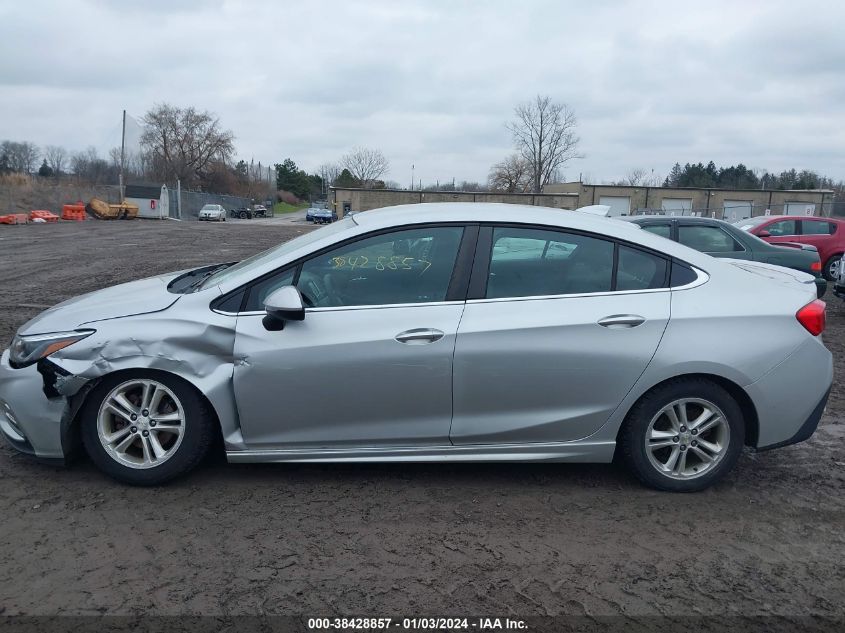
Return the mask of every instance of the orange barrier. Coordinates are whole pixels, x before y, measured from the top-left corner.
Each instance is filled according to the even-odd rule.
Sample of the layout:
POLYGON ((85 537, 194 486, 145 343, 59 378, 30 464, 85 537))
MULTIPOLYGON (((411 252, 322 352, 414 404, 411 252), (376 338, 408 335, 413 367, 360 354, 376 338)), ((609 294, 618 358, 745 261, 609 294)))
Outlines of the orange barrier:
POLYGON ((75 221, 83 221, 86 219, 85 208, 84 204, 65 204, 62 208, 62 212, 61 219, 75 221))
POLYGON ((50 223, 57 223, 60 217, 46 210, 32 210, 29 215, 30 220, 33 220, 37 218, 45 220, 45 222, 50 223))
POLYGON ((10 214, 8 215, 0 216, 0 224, 8 224, 12 225, 21 224, 25 224, 29 222, 29 216, 26 214, 10 214))

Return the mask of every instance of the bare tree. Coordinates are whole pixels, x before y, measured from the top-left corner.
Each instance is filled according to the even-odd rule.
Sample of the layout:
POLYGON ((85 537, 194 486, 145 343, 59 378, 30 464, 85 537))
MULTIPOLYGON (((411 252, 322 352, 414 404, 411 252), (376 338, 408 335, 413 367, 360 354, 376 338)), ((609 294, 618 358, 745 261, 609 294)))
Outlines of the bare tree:
POLYGON ((648 172, 642 168, 634 168, 629 170, 625 178, 621 183, 630 186, 638 186, 643 184, 648 172))
POLYGON ((537 95, 535 99, 515 107, 516 120, 506 125, 512 134, 517 151, 530 164, 532 180, 532 190, 536 193, 540 193, 544 185, 573 158, 578 158, 577 147, 580 139, 575 135, 576 121, 575 113, 565 104, 553 102, 550 97, 537 95))
POLYGON ((116 182, 118 170, 106 160, 100 157, 95 147, 89 146, 85 151, 75 154, 71 157, 69 162, 71 171, 74 173, 78 181, 93 184, 100 184, 116 182))
POLYGON ((144 130, 141 137, 141 144, 149 154, 150 162, 155 176, 166 181, 180 179, 187 185, 202 186, 218 162, 228 163, 234 152, 234 137, 231 131, 221 129, 217 118, 208 112, 199 112, 194 107, 180 108, 166 104, 160 104, 151 109, 143 118, 144 130))
POLYGON ((337 163, 323 163, 318 169, 318 173, 327 187, 328 186, 333 185, 335 181, 341 173, 342 169, 337 163))
POLYGON ((638 186, 649 187, 658 186, 660 182, 659 178, 654 172, 654 170, 649 171, 643 168, 632 168, 627 173, 625 178, 617 182, 611 184, 626 186, 638 186))
POLYGON ((488 184, 491 190, 521 193, 529 191, 532 186, 532 174, 530 164, 520 154, 514 153, 492 167, 488 177, 488 184))
POLYGON ((48 145, 45 149, 45 158, 50 169, 52 169, 54 175, 58 177, 65 171, 68 159, 68 152, 62 146, 48 145))
POLYGON ((114 147, 109 150, 109 157, 111 161, 112 167, 119 170, 121 165, 121 149, 118 147, 114 147))
POLYGON ((359 147, 356 147, 342 158, 340 162, 340 166, 348 170, 354 178, 358 180, 363 188, 372 187, 378 179, 389 171, 389 162, 381 151, 359 147))
POLYGON ((38 148, 35 144, 27 142, 23 142, 3 141, 0 145, 0 155, 4 155, 6 166, 10 171, 29 174, 35 171, 40 153, 38 148))

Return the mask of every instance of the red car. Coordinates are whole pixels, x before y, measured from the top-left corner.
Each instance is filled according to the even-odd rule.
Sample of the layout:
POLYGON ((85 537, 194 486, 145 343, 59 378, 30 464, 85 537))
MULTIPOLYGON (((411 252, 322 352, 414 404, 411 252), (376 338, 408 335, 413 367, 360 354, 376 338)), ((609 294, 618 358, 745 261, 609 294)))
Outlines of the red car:
POLYGON ((736 226, 753 234, 770 243, 786 245, 790 243, 806 244, 817 247, 822 265, 822 273, 827 280, 834 280, 838 263, 845 252, 845 220, 823 217, 797 216, 759 216, 733 222, 736 226))

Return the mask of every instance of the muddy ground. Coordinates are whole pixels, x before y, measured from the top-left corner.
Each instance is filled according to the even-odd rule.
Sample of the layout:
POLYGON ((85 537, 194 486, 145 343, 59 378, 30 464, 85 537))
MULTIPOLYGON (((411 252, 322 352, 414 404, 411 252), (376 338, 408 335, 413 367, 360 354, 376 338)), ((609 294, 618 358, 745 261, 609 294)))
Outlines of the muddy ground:
MULTIPOLYGON (((845 615, 845 389, 838 380, 818 433, 807 443, 761 454, 747 453, 727 480, 703 494, 674 495, 645 490, 622 469, 609 465, 400 465, 378 466, 299 465, 231 466, 217 458, 173 485, 155 489, 128 488, 102 477, 86 459, 66 469, 42 466, 4 446, 0 451, 0 614, 490 614, 509 615, 786 614, 845 615)), ((305 231, 306 227, 137 222, 0 228, 0 342, 5 345, 17 327, 45 306, 102 286, 203 263, 236 259, 305 231)), ((845 307, 830 295, 826 343, 835 355, 837 376, 845 376, 845 307)))

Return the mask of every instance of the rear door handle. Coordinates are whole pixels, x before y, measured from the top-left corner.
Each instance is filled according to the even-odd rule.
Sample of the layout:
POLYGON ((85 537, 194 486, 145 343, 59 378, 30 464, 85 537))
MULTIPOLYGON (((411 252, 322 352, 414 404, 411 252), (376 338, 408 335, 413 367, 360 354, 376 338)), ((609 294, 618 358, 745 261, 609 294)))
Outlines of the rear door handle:
POLYGON ((600 319, 597 323, 604 327, 616 329, 637 327, 646 321, 644 317, 637 315, 625 314, 623 315, 611 315, 600 319))
POLYGON ((434 342, 443 338, 444 332, 436 329, 428 328, 415 328, 400 333, 395 336, 395 340, 401 343, 410 344, 424 344, 434 342))

